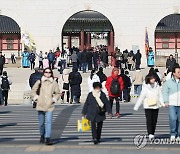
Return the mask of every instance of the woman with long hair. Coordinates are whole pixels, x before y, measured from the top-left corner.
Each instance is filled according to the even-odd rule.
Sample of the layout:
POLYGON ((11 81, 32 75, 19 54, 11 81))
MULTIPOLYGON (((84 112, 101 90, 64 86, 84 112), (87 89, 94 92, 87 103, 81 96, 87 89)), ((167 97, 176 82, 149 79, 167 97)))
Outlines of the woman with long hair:
POLYGON ((60 96, 60 92, 58 84, 54 79, 52 70, 50 68, 46 68, 45 70, 44 68, 43 77, 42 76, 41 80, 38 80, 33 87, 31 93, 33 100, 37 102, 36 109, 38 111, 38 115, 40 134, 40 143, 46 143, 46 145, 51 145, 52 143, 50 140, 52 124, 52 120, 54 107, 54 103, 56 103, 60 96))

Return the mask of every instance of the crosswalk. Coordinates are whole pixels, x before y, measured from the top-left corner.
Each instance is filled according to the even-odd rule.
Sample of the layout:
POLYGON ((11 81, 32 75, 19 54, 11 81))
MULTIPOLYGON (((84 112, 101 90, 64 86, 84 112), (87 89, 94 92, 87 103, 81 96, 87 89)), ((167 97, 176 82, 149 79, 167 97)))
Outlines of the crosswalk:
MULTIPOLYGON (((19 144, 17 143, 30 144, 38 144, 39 140, 39 133, 37 112, 30 106, 9 106, 7 107, 0 107, 0 143, 19 144)), ((102 142, 99 144, 106 145, 134 145, 133 140, 136 135, 141 134, 146 134, 146 121, 143 108, 142 108, 137 112, 133 112, 133 104, 121 104, 121 117, 118 119, 114 117, 111 120, 109 117, 104 121, 102 133, 102 142)), ((77 132, 77 120, 81 118, 82 105, 69 105, 71 106, 63 105, 57 105, 53 115, 53 119, 52 138, 56 144, 85 145, 92 145, 91 139, 92 140, 90 131, 86 132, 77 132)), ((160 109, 157 127, 156 132, 157 137, 163 137, 168 138, 169 128, 168 109, 160 109)))

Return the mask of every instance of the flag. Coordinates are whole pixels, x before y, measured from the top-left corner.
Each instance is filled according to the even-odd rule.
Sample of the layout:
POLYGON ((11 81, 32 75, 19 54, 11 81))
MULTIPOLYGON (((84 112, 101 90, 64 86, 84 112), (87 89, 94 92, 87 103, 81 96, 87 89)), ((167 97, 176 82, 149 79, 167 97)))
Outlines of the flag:
POLYGON ((149 49, 149 39, 147 29, 146 27, 145 38, 145 49, 146 57, 147 57, 149 49))

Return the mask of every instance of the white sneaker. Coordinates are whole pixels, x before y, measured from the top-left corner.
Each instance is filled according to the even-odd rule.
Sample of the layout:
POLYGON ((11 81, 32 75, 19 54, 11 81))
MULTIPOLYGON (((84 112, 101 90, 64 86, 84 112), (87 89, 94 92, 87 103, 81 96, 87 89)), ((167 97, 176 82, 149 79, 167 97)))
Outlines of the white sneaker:
POLYGON ((149 135, 149 140, 153 140, 154 139, 154 135, 150 134, 149 135))
POLYGON ((171 142, 174 142, 176 138, 175 136, 171 136, 170 139, 171 142))
POLYGON ((180 137, 177 137, 176 140, 178 142, 180 142, 180 137))

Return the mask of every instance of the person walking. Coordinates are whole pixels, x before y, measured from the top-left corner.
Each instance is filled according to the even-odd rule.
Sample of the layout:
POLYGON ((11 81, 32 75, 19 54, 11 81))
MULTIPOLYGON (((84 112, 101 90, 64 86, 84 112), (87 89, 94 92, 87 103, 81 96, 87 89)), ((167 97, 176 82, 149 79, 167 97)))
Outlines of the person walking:
POLYGON ((154 57, 155 56, 154 52, 151 47, 149 49, 147 63, 148 63, 148 67, 154 67, 155 64, 154 57))
POLYGON ((141 55, 140 50, 137 50, 137 52, 134 57, 133 59, 135 62, 135 66, 136 70, 140 69, 141 62, 142 54, 141 55))
POLYGON ((136 70, 133 75, 132 79, 134 86, 134 94, 138 96, 140 95, 142 89, 142 85, 144 80, 144 78, 143 74, 140 69, 136 69, 136 70))
POLYGON ((16 58, 14 53, 11 53, 11 60, 12 64, 15 64, 16 62, 16 58))
POLYGON ((87 60, 87 55, 88 55, 86 50, 84 50, 81 55, 82 69, 84 74, 85 73, 86 73, 87 66, 88 58, 87 60))
POLYGON ((116 68, 113 68, 111 76, 108 77, 106 81, 106 84, 105 85, 108 92, 110 104, 111 104, 111 109, 113 106, 113 102, 115 98, 116 101, 116 117, 119 118, 120 116, 120 102, 119 102, 122 96, 122 92, 124 89, 124 83, 122 77, 119 76, 120 71, 119 70, 119 69, 115 67, 116 68))
POLYGON ((39 68, 43 68, 43 52, 41 50, 38 56, 39 56, 39 68))
POLYGON ((80 73, 78 72, 78 68, 73 68, 72 72, 69 74, 69 81, 71 92, 71 102, 69 103, 80 103, 81 90, 81 86, 80 86, 82 82, 82 77, 80 73))
POLYGON ((109 101, 108 100, 105 94, 101 91, 102 87, 101 83, 97 82, 94 82, 93 85, 93 91, 89 93, 85 102, 82 112, 83 117, 85 117, 91 122, 91 126, 93 142, 95 144, 101 143, 100 142, 102 130, 103 122, 106 118, 105 114, 106 112, 107 111, 110 116, 112 116, 112 112, 109 101))
POLYGON ((116 67, 121 69, 122 68, 121 64, 123 59, 123 55, 121 51, 119 50, 121 49, 118 49, 115 55, 116 63, 116 67))
POLYGON ((97 50, 95 49, 94 48, 93 56, 93 60, 94 68, 92 69, 98 70, 98 66, 99 54, 97 50))
POLYGON ((161 89, 161 88, 156 81, 156 77, 152 74, 150 74, 146 76, 145 80, 145 84, 143 84, 143 85, 142 91, 139 98, 134 107, 134 110, 137 111, 141 105, 143 103, 145 111, 146 121, 146 125, 149 138, 149 140, 153 140, 155 138, 154 136, 156 128, 157 121, 158 117, 159 109, 161 106, 165 107, 165 103, 164 105, 163 100, 161 89))
POLYGON ((180 68, 179 66, 175 66, 172 71, 172 75, 170 79, 166 80, 166 81, 163 87, 163 99, 165 104, 169 106, 169 116, 170 134, 170 139, 171 141, 175 141, 177 136, 177 140, 180 140, 180 91, 180 68))
POLYGON ((54 52, 53 54, 52 50, 50 50, 47 57, 48 57, 49 63, 49 67, 50 69, 54 69, 55 57, 54 52))
POLYGON ((90 49, 87 53, 87 60, 88 66, 88 70, 92 70, 92 62, 93 54, 90 49))
POLYGON ((29 68, 30 67, 29 60, 29 53, 27 49, 28 48, 25 48, 23 53, 22 54, 22 64, 23 68, 29 68))
POLYGON ((2 52, 0 52, 0 77, 2 75, 5 62, 5 58, 2 54, 2 52))
POLYGON ((35 66, 35 62, 36 56, 34 52, 33 51, 32 49, 31 53, 30 53, 28 58, 30 62, 30 66, 31 70, 33 70, 35 66))
POLYGON ((170 71, 171 73, 172 71, 172 70, 174 67, 176 63, 176 59, 174 58, 172 54, 171 54, 167 60, 166 63, 166 69, 170 71))
POLYGON ((131 86, 131 80, 125 73, 124 69, 121 69, 121 74, 120 75, 122 78, 124 82, 124 83, 123 98, 125 102, 129 102, 130 101, 130 97, 129 94, 130 96, 129 92, 130 94, 129 90, 131 86))
POLYGON ((77 67, 78 55, 77 57, 76 51, 73 51, 73 53, 70 57, 70 58, 72 62, 73 68, 77 67))
POLYGON ((41 79, 43 75, 43 69, 37 68, 33 69, 36 71, 30 75, 29 81, 29 85, 31 88, 32 90, 32 88, 36 82, 36 81, 41 80, 41 79))
POLYGON ((102 82, 106 81, 107 77, 103 72, 103 69, 104 68, 100 67, 98 72, 97 73, 97 74, 99 77, 101 83, 104 83, 102 82))
POLYGON ((3 105, 7 106, 8 104, 8 95, 10 88, 10 86, 12 83, 9 77, 8 76, 6 71, 4 71, 0 81, 1 88, 0 86, 2 93, 2 98, 5 104, 3 105))
POLYGON ((69 78, 69 72, 70 74, 69 69, 64 69, 62 74, 61 75, 58 80, 59 88, 60 86, 61 97, 62 103, 70 103, 70 93, 69 78), (66 102, 65 99, 65 95, 66 97, 66 102))
POLYGON ((53 144, 50 139, 51 135, 52 125, 52 120, 54 108, 54 103, 56 103, 60 96, 60 92, 58 84, 54 79, 52 70, 50 68, 46 68, 43 73, 43 77, 35 83, 32 89, 31 94, 32 97, 34 101, 37 101, 37 104, 36 109, 38 112, 39 125, 40 133, 40 143, 46 143, 46 145, 51 145, 53 144))
POLYGON ((97 75, 95 70, 93 69, 91 72, 90 76, 88 78, 88 88, 90 93, 93 89, 93 83, 96 82, 100 82, 99 76, 97 75))

